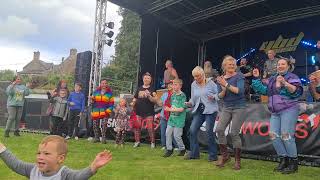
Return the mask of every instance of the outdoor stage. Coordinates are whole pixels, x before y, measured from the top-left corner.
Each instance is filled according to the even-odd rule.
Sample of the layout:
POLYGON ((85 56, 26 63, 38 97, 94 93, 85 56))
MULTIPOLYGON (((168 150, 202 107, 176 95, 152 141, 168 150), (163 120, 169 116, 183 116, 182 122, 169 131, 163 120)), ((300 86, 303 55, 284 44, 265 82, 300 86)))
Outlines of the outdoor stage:
MULTIPOLYGON (((314 60, 313 56, 315 49, 314 45, 320 38, 319 34, 320 26, 320 1, 302 0, 298 1, 286 0, 250 0, 244 1, 222 0, 143 0, 139 1, 117 0, 109 0, 112 2, 139 14, 142 20, 141 29, 139 81, 141 83, 141 75, 145 72, 151 72, 155 80, 154 87, 158 89, 163 77, 165 59, 171 59, 180 77, 184 80, 183 91, 190 96, 190 85, 193 80, 191 72, 196 65, 202 66, 205 60, 211 61, 214 68, 220 69, 222 57, 228 54, 233 56, 237 59, 245 56, 251 65, 261 68, 266 58, 265 51, 271 49, 276 51, 279 55, 289 57, 290 54, 296 60, 294 73, 298 75, 304 83, 308 75, 314 71, 314 60)), ((249 112, 247 122, 244 127, 253 126, 254 130, 248 129, 244 135, 244 148, 251 154, 260 154, 269 155, 273 150, 267 137, 269 113, 262 104, 251 104, 249 110, 258 110, 249 112), (258 141, 252 140, 258 138, 258 141)), ((311 156, 319 156, 319 145, 316 139, 320 139, 319 126, 310 125, 311 121, 305 120, 298 123, 297 138, 300 154, 311 156)), ((316 118, 319 112, 315 111, 316 118)))

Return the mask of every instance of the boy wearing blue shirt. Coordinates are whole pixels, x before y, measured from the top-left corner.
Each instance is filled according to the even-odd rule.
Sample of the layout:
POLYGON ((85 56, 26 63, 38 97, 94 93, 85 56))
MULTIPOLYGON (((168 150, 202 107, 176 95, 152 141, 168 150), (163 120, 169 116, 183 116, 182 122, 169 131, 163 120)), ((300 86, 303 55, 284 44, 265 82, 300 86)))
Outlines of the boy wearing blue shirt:
POLYGON ((85 105, 85 95, 81 92, 82 86, 82 84, 80 83, 76 83, 75 86, 75 91, 70 94, 68 98, 68 103, 70 111, 69 112, 68 131, 68 133, 66 139, 70 139, 72 137, 73 133, 74 130, 75 132, 74 136, 77 141, 78 139, 79 125, 79 121, 81 116, 84 111, 85 105))

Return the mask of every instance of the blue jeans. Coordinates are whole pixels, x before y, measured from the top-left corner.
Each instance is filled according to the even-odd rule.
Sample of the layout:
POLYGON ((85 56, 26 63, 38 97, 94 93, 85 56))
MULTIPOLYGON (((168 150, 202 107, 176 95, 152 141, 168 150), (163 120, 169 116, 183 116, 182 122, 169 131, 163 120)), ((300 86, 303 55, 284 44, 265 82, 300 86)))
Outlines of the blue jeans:
POLYGON ((212 114, 202 114, 197 110, 195 114, 193 115, 193 119, 190 128, 190 138, 189 136, 190 144, 190 151, 191 151, 189 155, 191 159, 198 159, 200 156, 198 138, 198 133, 200 128, 204 121, 206 121, 206 129, 208 142, 208 146, 209 160, 216 159, 217 157, 217 147, 214 134, 213 131, 214 126, 216 117, 217 116, 217 112, 216 112, 212 114))
POLYGON ((161 146, 164 147, 166 146, 166 134, 167 122, 165 118, 161 117, 160 118, 160 132, 161 146))
POLYGON ((297 157, 297 150, 295 140, 295 129, 299 113, 299 108, 297 107, 299 106, 284 110, 278 113, 272 113, 270 121, 270 132, 269 134, 273 144, 278 156, 280 156, 293 157, 293 158, 297 157))
MULTIPOLYGON (((162 147, 166 147, 166 136, 167 122, 168 122, 165 118, 161 117, 160 118, 160 135, 161 145, 162 147)), ((174 147, 177 147, 176 144, 175 138, 174 140, 173 138, 173 143, 174 147)))

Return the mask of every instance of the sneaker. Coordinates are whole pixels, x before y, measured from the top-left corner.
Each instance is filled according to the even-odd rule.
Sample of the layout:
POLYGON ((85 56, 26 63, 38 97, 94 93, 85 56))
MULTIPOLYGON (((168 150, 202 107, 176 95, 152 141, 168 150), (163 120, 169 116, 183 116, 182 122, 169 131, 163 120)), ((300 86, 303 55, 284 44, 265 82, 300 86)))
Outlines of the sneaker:
POLYGON ((70 136, 66 136, 65 138, 66 140, 70 139, 70 136))
POLYGON ((140 142, 135 142, 133 147, 136 148, 140 146, 140 142))
POLYGON ((154 149, 155 147, 155 143, 151 143, 151 148, 154 149))
POLYGON ((177 156, 184 156, 186 151, 187 150, 180 150, 177 156))
POLYGON ((80 139, 76 136, 75 135, 75 140, 79 140, 80 139))
POLYGON ((15 132, 14 130, 14 136, 20 136, 19 131, 20 130, 16 130, 15 132))
POLYGON ((161 150, 165 150, 166 148, 164 145, 161 149, 161 150))
POLYGON ((163 156, 164 157, 168 157, 172 155, 173 154, 173 150, 167 150, 163 156))
POLYGON ((90 137, 86 140, 91 141, 93 140, 93 137, 90 137))
POLYGON ((174 151, 179 151, 179 149, 178 148, 174 148, 174 151))

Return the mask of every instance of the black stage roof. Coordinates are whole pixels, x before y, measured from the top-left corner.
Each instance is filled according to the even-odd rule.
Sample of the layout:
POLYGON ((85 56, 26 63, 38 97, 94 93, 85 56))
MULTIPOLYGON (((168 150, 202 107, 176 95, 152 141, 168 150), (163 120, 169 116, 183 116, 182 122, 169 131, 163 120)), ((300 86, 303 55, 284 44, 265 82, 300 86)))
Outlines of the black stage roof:
POLYGON ((320 0, 108 0, 120 6, 131 10, 137 13, 141 16, 147 15, 151 15, 188 34, 197 40, 206 41, 252 29, 278 23, 300 19, 308 17, 320 15, 320 0))

